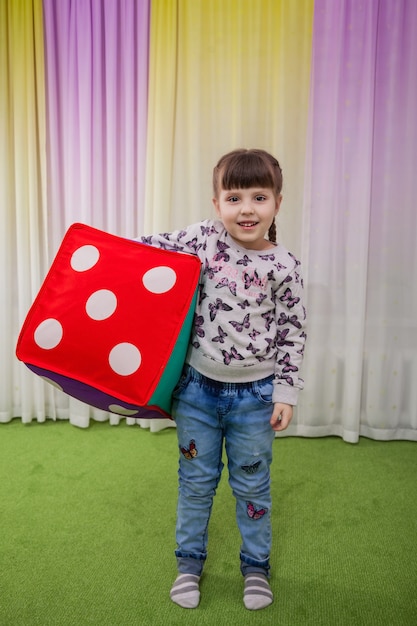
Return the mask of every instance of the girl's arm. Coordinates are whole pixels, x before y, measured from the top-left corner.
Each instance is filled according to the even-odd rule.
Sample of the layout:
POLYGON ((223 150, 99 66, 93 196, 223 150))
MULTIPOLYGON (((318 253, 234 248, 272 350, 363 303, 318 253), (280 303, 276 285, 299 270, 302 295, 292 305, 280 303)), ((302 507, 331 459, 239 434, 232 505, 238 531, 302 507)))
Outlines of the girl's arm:
MULTIPOLYGON (((275 368, 275 374, 273 400, 275 404, 289 405, 291 407, 297 404, 299 391, 304 388, 304 380, 299 376, 303 360, 306 335, 306 314, 303 299, 303 283, 298 260, 295 266, 280 286, 276 293, 277 354, 275 368)), ((281 415, 282 426, 288 417, 289 412, 279 407, 274 410, 275 420, 281 415)))
POLYGON ((204 222, 191 225, 181 230, 177 230, 172 232, 163 233, 139 237, 138 241, 142 243, 163 249, 188 253, 190 253, 200 257, 199 252, 203 250, 205 246, 204 229, 204 222))

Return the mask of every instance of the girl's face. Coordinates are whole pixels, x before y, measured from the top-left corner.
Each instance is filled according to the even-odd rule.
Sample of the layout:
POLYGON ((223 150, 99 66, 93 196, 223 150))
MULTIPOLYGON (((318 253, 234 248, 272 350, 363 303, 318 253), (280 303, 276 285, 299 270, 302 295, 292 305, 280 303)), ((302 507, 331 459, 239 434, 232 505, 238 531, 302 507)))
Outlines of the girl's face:
POLYGON ((272 189, 266 188, 250 187, 252 188, 227 190, 221 189, 218 198, 213 198, 213 203, 217 214, 228 232, 238 244, 247 249, 263 250, 274 246, 264 238, 280 208, 282 196, 276 197, 272 189))

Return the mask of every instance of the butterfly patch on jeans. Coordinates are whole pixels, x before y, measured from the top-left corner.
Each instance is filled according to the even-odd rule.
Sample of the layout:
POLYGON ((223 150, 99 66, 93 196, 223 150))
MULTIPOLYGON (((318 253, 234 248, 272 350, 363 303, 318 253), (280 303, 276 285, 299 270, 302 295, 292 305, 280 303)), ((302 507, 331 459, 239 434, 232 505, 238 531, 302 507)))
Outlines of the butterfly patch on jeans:
POLYGON ((261 460, 259 460, 255 462, 250 464, 244 465, 241 466, 241 469, 248 474, 254 474, 258 469, 261 464, 261 460))
POLYGON ((180 447, 180 449, 182 453, 187 460, 191 460, 197 456, 198 455, 198 451, 196 447, 195 440, 193 439, 189 441, 189 446, 188 448, 184 447, 180 447))
POLYGON ((268 511, 268 509, 264 507, 260 508, 256 508, 254 504, 250 502, 247 502, 247 513, 250 519, 257 520, 262 518, 268 511))

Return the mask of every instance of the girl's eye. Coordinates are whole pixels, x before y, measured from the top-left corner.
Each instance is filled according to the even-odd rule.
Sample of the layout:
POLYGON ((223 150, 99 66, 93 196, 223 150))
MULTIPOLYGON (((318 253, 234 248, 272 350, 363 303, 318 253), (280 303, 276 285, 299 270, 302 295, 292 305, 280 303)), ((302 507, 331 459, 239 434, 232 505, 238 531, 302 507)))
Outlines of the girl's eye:
POLYGON ((228 198, 228 201, 232 203, 236 202, 240 199, 236 196, 232 196, 228 198))
POLYGON ((256 201, 260 202, 265 201, 266 197, 265 199, 265 196, 260 195, 255 197, 256 201))

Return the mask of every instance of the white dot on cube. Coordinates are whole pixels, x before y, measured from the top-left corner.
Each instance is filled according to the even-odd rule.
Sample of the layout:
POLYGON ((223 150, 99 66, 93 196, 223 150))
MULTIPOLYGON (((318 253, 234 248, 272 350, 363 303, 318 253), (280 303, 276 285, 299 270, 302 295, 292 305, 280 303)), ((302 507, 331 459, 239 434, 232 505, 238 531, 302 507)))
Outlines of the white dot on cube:
POLYGON ((176 273, 172 268, 165 266, 158 266, 147 271, 144 275, 142 280, 145 287, 149 292, 157 294, 168 292, 175 285, 177 277, 176 273))
POLYGON ((141 354, 137 347, 130 343, 124 342, 113 347, 109 355, 109 362, 110 366, 114 372, 120 375, 125 376, 131 375, 138 370, 141 364, 141 354))
POLYGON ((117 299, 115 295, 112 291, 106 289, 102 289, 93 293, 88 299, 86 305, 86 312, 89 317, 94 320, 102 320, 106 319, 112 315, 116 309, 117 305, 117 299))
POLYGON ((132 416, 138 413, 138 410, 128 409, 122 406, 116 404, 113 404, 109 405, 108 410, 113 413, 126 416, 132 416))
POLYGON ((38 325, 34 333, 34 341, 40 348, 47 349, 54 349, 60 342, 63 335, 63 328, 59 321, 54 318, 48 318, 38 325))
POLYGON ((90 245, 84 245, 77 249, 72 255, 70 263, 73 270, 80 272, 86 271, 92 268, 96 264, 99 259, 100 255, 99 251, 96 246, 90 245))

